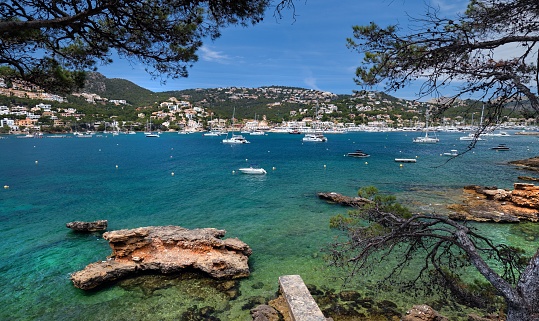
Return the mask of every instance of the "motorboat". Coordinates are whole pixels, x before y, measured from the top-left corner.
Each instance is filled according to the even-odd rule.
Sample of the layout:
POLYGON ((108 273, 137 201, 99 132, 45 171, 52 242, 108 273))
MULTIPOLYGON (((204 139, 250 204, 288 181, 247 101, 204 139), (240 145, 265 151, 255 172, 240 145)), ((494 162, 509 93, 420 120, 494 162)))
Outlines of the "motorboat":
POLYGON ((155 133, 149 132, 144 134, 146 135, 144 136, 151 138, 158 138, 160 137, 159 133, 155 133))
POLYGON ((467 136, 463 136, 459 138, 459 140, 464 141, 470 141, 477 140, 475 141, 480 141, 484 140, 480 137, 479 137, 472 133, 473 134, 468 134, 467 136))
POLYGON ((452 156, 450 157, 458 156, 458 151, 454 149, 453 149, 451 150, 449 151, 451 152, 446 152, 442 154, 445 156, 452 156))
POLYGON ((349 153, 348 152, 346 156, 350 157, 354 157, 361 158, 369 157, 370 155, 366 153, 359 149, 354 152, 349 153))
POLYGON ((260 175, 264 175, 267 173, 266 170, 255 165, 251 165, 250 167, 243 168, 239 168, 239 171, 244 174, 260 175))
POLYGON ((250 143, 249 141, 245 139, 242 135, 232 134, 233 135, 229 138, 223 139, 222 141, 223 143, 234 144, 246 144, 250 143))
POLYGON ((415 163, 418 161, 414 158, 395 158, 394 160, 395 162, 408 163, 415 163))
POLYGON ((497 150, 506 151, 511 149, 505 145, 507 144, 499 144, 499 145, 495 147, 491 147, 490 149, 493 150, 497 150))
POLYGON ((327 140, 327 138, 321 134, 305 134, 305 135, 302 140, 305 142, 326 142, 327 140))
POLYGON ((255 130, 248 133, 251 135, 265 135, 265 132, 261 130, 255 130))
POLYGON ((301 134, 301 132, 299 130, 295 129, 290 131, 289 130, 289 134, 301 134))
POLYGON ((224 132, 217 130, 210 130, 210 131, 203 134, 203 136, 220 136, 225 134, 224 132))

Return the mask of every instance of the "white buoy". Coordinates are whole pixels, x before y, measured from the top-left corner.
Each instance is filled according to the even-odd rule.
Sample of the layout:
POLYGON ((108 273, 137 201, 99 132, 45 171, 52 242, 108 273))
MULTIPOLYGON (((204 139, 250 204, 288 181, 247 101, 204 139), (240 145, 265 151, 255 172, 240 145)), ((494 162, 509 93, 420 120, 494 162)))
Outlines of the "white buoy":
POLYGON ((232 170, 232 174, 235 174, 235 170, 232 170))
POLYGON ((368 165, 368 162, 365 162, 365 165, 368 165))
POLYGON ((117 170, 118 166, 118 165, 115 166, 117 170))
POLYGON ((35 162, 36 166, 38 163, 37 159, 35 162))
POLYGON ((8 185, 4 185, 4 189, 9 189, 9 186, 8 185))
POLYGON ((272 167, 272 170, 276 170, 276 167, 272 167))
POLYGON ((403 164, 400 164, 401 169, 403 166, 403 164))
POLYGON ((326 168, 326 164, 324 164, 323 167, 326 168))
POLYGON ((174 176, 176 174, 173 172, 172 171, 171 176, 174 176))

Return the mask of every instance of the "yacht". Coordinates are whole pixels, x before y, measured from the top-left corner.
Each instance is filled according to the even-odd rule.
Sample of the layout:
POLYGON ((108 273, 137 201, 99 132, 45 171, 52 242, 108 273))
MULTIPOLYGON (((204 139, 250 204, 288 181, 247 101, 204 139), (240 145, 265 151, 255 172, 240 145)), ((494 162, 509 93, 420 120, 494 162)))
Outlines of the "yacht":
POLYGON ((438 143, 439 141, 439 139, 435 137, 430 137, 426 134, 425 136, 417 137, 413 139, 413 142, 416 143, 438 143))
POLYGON ((490 148, 491 150, 495 150, 506 151, 511 149, 505 145, 507 144, 499 144, 499 145, 495 147, 492 147, 490 148))
POLYGON ((249 141, 245 139, 242 135, 232 134, 233 135, 229 138, 223 139, 222 141, 223 143, 236 144, 246 144, 250 143, 249 141))
POLYGON ((476 134, 471 133, 466 136, 463 136, 459 138, 459 140, 464 141, 474 141, 472 140, 481 141, 483 140, 482 138, 475 135, 476 134))
POLYGON ((261 175, 265 175, 267 173, 266 170, 255 165, 251 165, 250 167, 245 168, 241 168, 238 170, 242 173, 247 174, 261 175))
POLYGON ((149 132, 145 133, 145 136, 151 138, 158 138, 160 137, 159 133, 156 133, 149 132))
POLYGON ((327 138, 321 134, 305 134, 305 135, 302 140, 305 142, 326 142, 327 140, 327 138))
POLYGON ((208 132, 204 133, 203 136, 220 136, 225 134, 224 132, 217 130, 213 129, 208 132))
POLYGON ((366 153, 359 149, 354 152, 348 153, 347 154, 348 157, 353 157, 362 158, 369 157, 370 155, 366 153))

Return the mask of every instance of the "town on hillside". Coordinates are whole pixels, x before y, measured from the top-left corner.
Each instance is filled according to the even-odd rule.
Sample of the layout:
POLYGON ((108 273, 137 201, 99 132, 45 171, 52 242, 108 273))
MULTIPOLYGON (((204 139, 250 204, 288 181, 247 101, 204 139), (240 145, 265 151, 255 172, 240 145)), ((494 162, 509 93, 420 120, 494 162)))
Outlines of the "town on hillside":
MULTIPOLYGON (((480 106, 476 102, 456 101, 443 115, 436 115, 434 111, 442 99, 422 102, 396 98, 381 92, 369 91, 358 92, 352 95, 342 95, 310 89, 276 86, 253 88, 238 87, 207 89, 197 89, 160 93, 143 92, 138 97, 155 100, 150 103, 140 101, 134 90, 112 93, 115 97, 106 98, 107 93, 101 94, 85 92, 76 93, 68 97, 61 97, 45 93, 35 88, 17 84, 6 85, 0 78, 0 134, 78 133, 109 132, 119 134, 140 131, 151 131, 188 133, 215 130, 223 132, 234 130, 286 132, 329 131, 337 133, 351 131, 388 131, 392 130, 415 131, 427 130, 464 131, 478 126, 483 119, 480 106)), ((528 128, 535 125, 535 119, 522 116, 508 110, 507 115, 497 121, 497 125, 506 128, 528 128)))

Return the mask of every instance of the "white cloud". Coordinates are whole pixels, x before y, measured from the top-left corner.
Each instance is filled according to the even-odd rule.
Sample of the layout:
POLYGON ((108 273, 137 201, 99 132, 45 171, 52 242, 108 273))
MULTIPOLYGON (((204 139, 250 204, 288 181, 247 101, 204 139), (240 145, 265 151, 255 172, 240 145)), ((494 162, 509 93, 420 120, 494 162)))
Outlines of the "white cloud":
POLYGON ((200 53, 202 60, 206 61, 215 62, 223 64, 228 64, 231 60, 231 58, 221 52, 212 50, 207 46, 203 46, 199 48, 200 52, 200 53))
POLYGON ((431 0, 431 5, 435 8, 439 8, 441 13, 446 14, 452 14, 463 13, 466 9, 469 2, 468 0, 454 0, 450 1, 444 0, 431 0))

